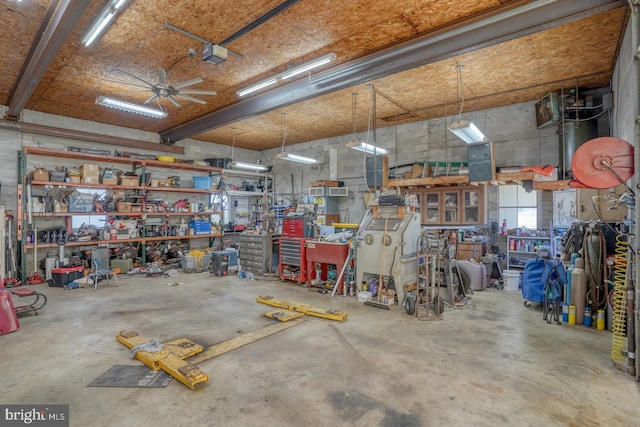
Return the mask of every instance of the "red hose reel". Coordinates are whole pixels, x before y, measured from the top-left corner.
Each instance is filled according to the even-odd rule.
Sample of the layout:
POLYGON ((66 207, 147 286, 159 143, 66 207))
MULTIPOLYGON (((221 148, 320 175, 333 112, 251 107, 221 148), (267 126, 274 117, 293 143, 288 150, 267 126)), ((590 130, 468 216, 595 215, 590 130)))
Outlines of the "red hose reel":
POLYGON ((600 137, 588 141, 579 147, 573 156, 571 166, 574 178, 589 188, 606 189, 615 187, 624 183, 634 175, 634 147, 624 140, 611 137, 600 137))

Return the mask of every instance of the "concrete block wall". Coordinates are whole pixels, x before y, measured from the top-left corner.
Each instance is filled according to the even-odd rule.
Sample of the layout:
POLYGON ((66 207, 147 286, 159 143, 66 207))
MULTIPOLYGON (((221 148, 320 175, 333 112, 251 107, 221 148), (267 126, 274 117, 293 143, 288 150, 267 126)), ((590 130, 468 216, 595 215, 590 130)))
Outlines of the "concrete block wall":
MULTIPOLYGON (((338 150, 338 179, 343 180, 349 188, 349 197, 339 198, 339 208, 341 215, 349 213, 349 222, 358 222, 366 210, 362 195, 369 191, 364 181, 363 153, 345 147, 345 143, 354 137, 351 134, 299 144, 285 150, 301 155, 316 158, 318 165, 303 165, 275 158, 280 149, 264 151, 262 155, 264 164, 273 164, 277 191, 283 194, 305 194, 312 181, 329 179, 328 173, 329 149, 338 150), (293 175, 293 188, 291 183, 293 175)), ((497 167, 558 164, 559 156, 557 127, 538 129, 535 120, 535 101, 463 115, 478 125, 495 145, 497 167)), ((389 150, 389 170, 399 165, 411 164, 416 161, 455 162, 467 162, 467 145, 448 132, 447 126, 456 116, 398 125, 393 125, 378 129, 376 135, 376 144, 389 150)), ((540 199, 539 227, 547 228, 551 217, 552 199, 545 194, 540 199)), ((488 187, 488 212, 487 223, 497 220, 497 188, 488 187)), ((373 137, 365 132, 358 132, 359 138, 372 144, 373 137)))

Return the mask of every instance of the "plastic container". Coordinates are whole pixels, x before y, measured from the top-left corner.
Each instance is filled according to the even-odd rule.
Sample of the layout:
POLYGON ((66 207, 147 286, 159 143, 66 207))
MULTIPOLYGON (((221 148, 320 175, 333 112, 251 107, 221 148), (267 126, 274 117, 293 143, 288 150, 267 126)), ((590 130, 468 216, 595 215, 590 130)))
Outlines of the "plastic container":
POLYGON ((573 305, 569 305, 568 322, 569 325, 575 325, 576 321, 576 307, 573 305))
POLYGON ((587 307, 585 307, 584 310, 584 319, 583 323, 585 327, 591 327, 592 325, 592 312, 591 308, 587 307))
POLYGON ((505 285, 504 289, 507 291, 518 291, 520 287, 520 272, 515 270, 503 270, 503 273, 505 285))
POLYGON ((372 297, 372 293, 368 291, 360 291, 357 296, 359 302, 365 302, 371 299, 372 297))
POLYGON ((605 310, 601 309, 600 308, 597 312, 596 325, 598 330, 602 331, 605 330, 605 310))
POLYGON ((210 177, 193 176, 194 187, 195 189, 199 189, 210 190, 212 186, 212 178, 210 177))
POLYGON ((569 306, 568 304, 563 304, 562 307, 562 321, 566 323, 568 322, 568 318, 569 306))

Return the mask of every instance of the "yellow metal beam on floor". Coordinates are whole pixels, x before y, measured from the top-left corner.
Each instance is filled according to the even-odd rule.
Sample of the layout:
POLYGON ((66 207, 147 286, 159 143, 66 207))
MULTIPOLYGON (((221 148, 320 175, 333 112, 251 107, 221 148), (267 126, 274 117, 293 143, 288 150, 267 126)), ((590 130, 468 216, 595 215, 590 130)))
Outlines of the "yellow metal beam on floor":
MULTIPOLYGON (((162 350, 152 352, 141 350, 135 354, 135 358, 154 370, 158 370, 162 369, 187 386, 192 389, 199 383, 208 381, 208 376, 196 366, 184 360, 182 360, 203 351, 203 347, 186 338, 183 338, 163 344, 162 350)), ((129 348, 148 342, 149 340, 134 331, 122 331, 116 335, 116 340, 129 348)))
POLYGON ((248 333, 211 346, 196 356, 189 358, 189 362, 193 364, 197 364, 216 357, 228 352, 257 341, 261 339, 302 323, 306 321, 303 317, 289 322, 278 322, 248 333))
POLYGON ((281 308, 276 308, 265 313, 265 316, 282 322, 286 322, 301 317, 306 315, 303 313, 281 308))
POLYGON ((299 303, 291 301, 282 300, 269 295, 261 295, 256 298, 257 302, 280 308, 286 309, 303 313, 311 316, 323 318, 331 320, 342 321, 346 320, 348 318, 348 314, 336 309, 324 309, 311 306, 311 305, 299 303))

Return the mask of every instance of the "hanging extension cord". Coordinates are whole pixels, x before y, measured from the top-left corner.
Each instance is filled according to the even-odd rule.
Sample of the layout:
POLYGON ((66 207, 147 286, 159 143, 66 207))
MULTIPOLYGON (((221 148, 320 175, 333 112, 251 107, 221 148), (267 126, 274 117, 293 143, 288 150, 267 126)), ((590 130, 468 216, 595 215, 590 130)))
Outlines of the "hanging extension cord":
POLYGON ((613 308, 612 333, 611 361, 618 370, 626 370, 626 365, 627 359, 624 353, 627 339, 626 332, 627 303, 626 299, 627 287, 626 285, 628 260, 627 258, 629 242, 624 240, 622 235, 616 236, 616 247, 614 273, 613 308))

